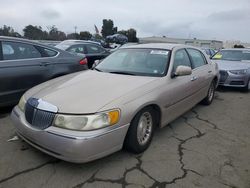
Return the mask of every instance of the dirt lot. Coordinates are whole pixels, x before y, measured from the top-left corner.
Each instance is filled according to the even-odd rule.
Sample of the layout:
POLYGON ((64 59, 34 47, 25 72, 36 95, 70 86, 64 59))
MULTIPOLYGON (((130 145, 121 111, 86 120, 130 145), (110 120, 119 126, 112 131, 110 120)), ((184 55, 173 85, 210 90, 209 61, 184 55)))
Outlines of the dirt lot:
POLYGON ((0 187, 8 188, 51 187, 69 188, 92 187, 166 187, 174 188, 176 187, 191 188, 195 187, 218 188, 250 188, 250 93, 242 93, 236 90, 224 90, 216 93, 216 97, 213 104, 207 107, 199 105, 163 129, 157 130, 150 148, 146 152, 141 155, 134 155, 125 151, 121 151, 102 159, 86 164, 75 164, 67 163, 44 154, 28 145, 21 140, 7 141, 16 135, 9 117, 9 113, 10 109, 2 109, 0 113, 0 187))

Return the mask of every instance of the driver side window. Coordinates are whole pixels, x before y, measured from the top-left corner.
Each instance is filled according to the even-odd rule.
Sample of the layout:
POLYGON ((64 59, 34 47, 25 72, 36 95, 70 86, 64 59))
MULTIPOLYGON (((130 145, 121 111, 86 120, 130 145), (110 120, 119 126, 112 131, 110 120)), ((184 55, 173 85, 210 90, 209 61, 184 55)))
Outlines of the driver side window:
POLYGON ((184 66, 186 66, 191 67, 191 63, 188 55, 185 49, 181 49, 177 51, 176 52, 174 58, 173 70, 171 71, 175 72, 177 67, 181 65, 184 66))

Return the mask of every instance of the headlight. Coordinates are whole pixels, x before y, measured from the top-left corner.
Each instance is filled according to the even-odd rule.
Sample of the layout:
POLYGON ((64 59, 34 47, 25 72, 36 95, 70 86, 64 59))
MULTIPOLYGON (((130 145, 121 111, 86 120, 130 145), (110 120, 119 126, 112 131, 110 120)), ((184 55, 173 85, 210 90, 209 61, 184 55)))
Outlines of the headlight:
POLYGON ((229 71, 230 73, 238 75, 243 75, 247 73, 247 69, 242 69, 244 70, 233 70, 229 71))
POLYGON ((26 101, 24 97, 25 96, 22 96, 18 104, 18 106, 22 112, 24 112, 26 103, 26 101))
POLYGON ((119 110, 112 110, 112 111, 90 115, 68 115, 58 114, 55 119, 54 124, 54 126, 67 129, 85 131, 94 130, 102 128, 116 124, 119 120, 120 116, 120 114, 119 110))

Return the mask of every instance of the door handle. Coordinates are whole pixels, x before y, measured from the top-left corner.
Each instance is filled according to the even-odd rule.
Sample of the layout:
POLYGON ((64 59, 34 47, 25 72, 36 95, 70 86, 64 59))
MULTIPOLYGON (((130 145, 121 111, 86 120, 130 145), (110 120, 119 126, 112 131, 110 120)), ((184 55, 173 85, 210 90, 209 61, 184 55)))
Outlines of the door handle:
POLYGON ((191 79, 191 81, 193 81, 197 80, 197 77, 195 76, 194 75, 191 79))
POLYGON ((212 73, 211 69, 209 72, 208 70, 208 73, 212 73))
POLYGON ((46 66, 50 64, 51 63, 46 62, 42 62, 41 61, 40 66, 46 66))

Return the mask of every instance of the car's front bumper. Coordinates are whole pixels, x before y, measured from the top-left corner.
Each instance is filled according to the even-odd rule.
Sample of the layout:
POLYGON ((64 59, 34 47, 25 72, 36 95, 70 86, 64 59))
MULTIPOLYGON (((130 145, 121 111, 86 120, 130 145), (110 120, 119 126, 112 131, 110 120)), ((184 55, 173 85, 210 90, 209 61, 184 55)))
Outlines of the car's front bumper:
POLYGON ((91 161, 102 157, 115 152, 122 148, 124 139, 128 129, 129 125, 120 126, 104 131, 92 131, 93 135, 85 132, 65 130, 58 128, 54 127, 50 127, 44 130, 35 129, 29 125, 24 116, 24 113, 20 111, 19 107, 15 107, 12 112, 11 117, 13 121, 16 128, 17 133, 20 137, 31 145, 40 150, 50 155, 63 160, 71 162, 82 163, 91 161), (66 131, 66 134, 62 133, 66 131))
POLYGON ((233 74, 228 71, 224 70, 220 70, 220 76, 219 85, 223 86, 234 87, 246 87, 248 84, 249 80, 249 76, 248 74, 240 75, 233 74))

